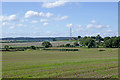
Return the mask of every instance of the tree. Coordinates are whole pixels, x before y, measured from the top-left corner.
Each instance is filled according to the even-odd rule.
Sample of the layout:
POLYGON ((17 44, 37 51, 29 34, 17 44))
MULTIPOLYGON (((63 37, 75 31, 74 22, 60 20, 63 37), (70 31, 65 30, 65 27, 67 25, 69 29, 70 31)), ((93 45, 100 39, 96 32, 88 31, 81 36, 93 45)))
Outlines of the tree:
POLYGON ((97 38, 95 36, 91 36, 92 40, 93 39, 97 38))
POLYGON ((78 42, 74 42, 74 46, 79 46, 78 42))
POLYGON ((96 36, 96 41, 100 42, 102 39, 103 38, 99 35, 96 36))
POLYGON ((55 37, 54 39, 53 37, 53 41, 56 41, 55 37))
POLYGON ((105 37, 104 40, 105 41, 111 38, 109 37, 105 37))
POLYGON ((10 46, 6 45, 3 47, 7 50, 5 51, 9 51, 9 47, 10 46))
POLYGON ((82 36, 78 36, 78 39, 82 38, 80 37, 82 36))
POLYGON ((104 47, 108 48, 112 48, 112 39, 109 39, 104 42, 104 47))
POLYGON ((66 44, 65 47, 71 47, 71 45, 70 44, 66 44))
POLYGON ((37 48, 34 46, 30 46, 32 47, 30 48, 35 50, 37 48))
POLYGON ((88 48, 94 48, 96 45, 95 40, 92 39, 92 41, 91 39, 88 45, 88 48))
POLYGON ((84 43, 87 47, 89 43, 89 42, 93 39, 89 37, 88 38, 84 40, 84 43))
POLYGON ((52 44, 50 42, 46 41, 45 40, 42 44, 43 47, 44 45, 46 49, 47 48, 52 47, 52 44))

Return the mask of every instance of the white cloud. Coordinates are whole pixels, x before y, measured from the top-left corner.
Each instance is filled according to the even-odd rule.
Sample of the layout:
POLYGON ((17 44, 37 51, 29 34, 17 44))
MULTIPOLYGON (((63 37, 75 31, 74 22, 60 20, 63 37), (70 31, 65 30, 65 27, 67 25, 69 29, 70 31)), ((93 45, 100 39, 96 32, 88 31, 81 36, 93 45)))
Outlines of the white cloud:
POLYGON ((19 26, 20 27, 25 25, 22 24, 17 24, 17 26, 19 26))
POLYGON ((108 25, 106 25, 107 28, 108 26, 108 28, 112 26, 108 25))
POLYGON ((106 27, 103 25, 96 25, 95 28, 99 28, 98 29, 106 27))
POLYGON ((27 22, 29 20, 27 19, 22 19, 21 22, 27 22))
POLYGON ((39 16, 44 16, 46 15, 42 12, 38 13, 39 16))
POLYGON ((81 28, 83 26, 81 25, 75 25, 75 27, 81 28))
POLYGON ((35 20, 33 20, 29 23, 34 23, 34 24, 39 22, 35 20))
POLYGON ((18 19, 16 15, 12 15, 8 16, 0 16, 0 21, 17 21, 18 19))
POLYGON ((39 15, 39 13, 34 11, 27 11, 25 14, 26 19, 27 18, 32 17, 38 17, 39 15))
POLYGON ((56 17, 55 20, 64 20, 68 18, 68 16, 64 16, 60 17, 56 17))
POLYGON ((40 19, 40 22, 47 22, 49 20, 45 19, 40 19))
POLYGON ((94 25, 93 24, 89 24, 85 26, 88 28, 94 28, 94 25))
POLYGON ((110 29, 106 30, 106 32, 113 32, 111 31, 113 30, 110 29))
POLYGON ((106 28, 109 26, 105 25, 98 24, 100 25, 98 25, 89 24, 85 27, 90 28, 98 28, 96 29, 106 28))
POLYGON ((47 26, 49 24, 47 23, 43 23, 43 26, 47 26))
POLYGON ((82 28, 82 25, 74 25, 71 23, 69 24, 67 24, 66 27, 74 27, 78 29, 82 28))
POLYGON ((8 22, 2 22, 2 26, 7 26, 8 24, 8 22))
POLYGON ((106 25, 98 24, 98 22, 94 20, 91 21, 92 24, 90 24, 86 25, 86 28, 95 28, 99 29, 103 28, 107 28, 112 27, 110 25, 106 25))
POLYGON ((97 22, 94 20, 92 20, 91 23, 95 24, 97 22))
POLYGON ((49 12, 45 13, 41 12, 40 13, 33 11, 28 11, 26 12, 24 17, 26 18, 35 17, 45 17, 49 18, 49 17, 53 16, 53 14, 49 12))
POLYGON ((0 21, 3 21, 4 17, 5 16, 0 16, 0 21))
POLYGON ((17 16, 15 15, 10 15, 8 18, 9 21, 16 21, 17 20, 17 16))
POLYGON ((49 3, 51 2, 46 2, 42 4, 42 7, 47 8, 52 8, 60 6, 62 6, 66 3, 65 0, 64 1, 62 0, 58 0, 60 1, 53 2, 49 3))
POLYGON ((48 18, 52 16, 54 14, 47 12, 49 13, 46 13, 45 17, 49 17, 48 18))
POLYGON ((12 26, 8 28, 13 29, 16 27, 12 26))
POLYGON ((71 23, 69 24, 67 24, 66 27, 72 27, 74 25, 71 23))

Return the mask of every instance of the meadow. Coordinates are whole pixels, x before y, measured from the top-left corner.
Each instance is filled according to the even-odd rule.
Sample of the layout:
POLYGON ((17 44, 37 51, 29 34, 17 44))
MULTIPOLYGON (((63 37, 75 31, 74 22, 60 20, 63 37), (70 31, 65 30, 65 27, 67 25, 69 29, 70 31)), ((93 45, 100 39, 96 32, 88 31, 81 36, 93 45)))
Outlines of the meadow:
POLYGON ((2 52, 2 77, 5 78, 118 78, 118 48, 76 48, 80 50, 78 51, 53 51, 39 50, 35 50, 17 51, 8 51, 2 52))

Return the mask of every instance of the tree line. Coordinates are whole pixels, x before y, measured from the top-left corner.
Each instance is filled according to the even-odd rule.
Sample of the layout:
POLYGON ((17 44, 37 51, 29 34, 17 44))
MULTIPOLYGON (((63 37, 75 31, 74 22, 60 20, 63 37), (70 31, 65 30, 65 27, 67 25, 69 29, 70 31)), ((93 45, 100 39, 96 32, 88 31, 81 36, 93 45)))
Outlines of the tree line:
POLYGON ((88 48, 97 48, 101 46, 101 47, 108 48, 119 48, 120 46, 120 35, 119 37, 113 36, 115 37, 105 37, 103 38, 99 35, 95 36, 88 37, 86 36, 82 38, 79 36, 78 37, 80 44, 84 46, 88 46, 88 48))

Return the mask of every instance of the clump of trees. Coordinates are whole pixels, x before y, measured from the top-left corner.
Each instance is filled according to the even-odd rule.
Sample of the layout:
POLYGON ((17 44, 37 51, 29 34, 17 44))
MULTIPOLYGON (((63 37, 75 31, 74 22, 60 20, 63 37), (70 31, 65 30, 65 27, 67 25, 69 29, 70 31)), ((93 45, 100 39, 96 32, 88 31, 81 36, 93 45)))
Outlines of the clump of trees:
POLYGON ((79 40, 81 45, 88 46, 88 48, 97 48, 101 46, 107 48, 119 48, 120 46, 120 36, 118 37, 114 36, 116 37, 105 37, 103 38, 99 35, 95 36, 88 37, 86 36, 82 38, 79 40))
POLYGON ((37 48, 35 46, 31 46, 30 45, 31 49, 35 50, 37 48))
POLYGON ((42 44, 42 46, 44 46, 46 48, 52 47, 52 44, 49 42, 48 41, 44 41, 42 44))
POLYGON ((75 46, 68 43, 68 44, 63 45, 65 44, 63 44, 57 47, 75 47, 75 46))
POLYGON ((9 51, 9 48, 11 48, 7 45, 4 46, 4 47, 6 51, 9 51))

